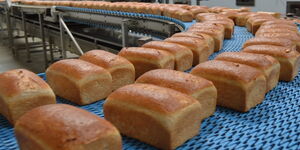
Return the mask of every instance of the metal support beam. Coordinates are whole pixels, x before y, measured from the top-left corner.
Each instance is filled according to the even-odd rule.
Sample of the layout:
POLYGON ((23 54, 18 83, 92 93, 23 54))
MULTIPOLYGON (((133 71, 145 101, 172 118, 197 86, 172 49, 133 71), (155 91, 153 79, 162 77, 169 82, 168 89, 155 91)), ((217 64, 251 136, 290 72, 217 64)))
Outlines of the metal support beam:
POLYGON ((173 22, 169 22, 168 24, 169 26, 168 30, 169 28, 169 33, 168 37, 171 37, 174 33, 175 35, 175 24, 173 22))
POLYGON ((25 45, 27 58, 27 62, 31 62, 31 58, 29 46, 28 39, 27 27, 26 26, 25 15, 23 11, 21 13, 22 18, 22 22, 24 34, 25 41, 25 45))
POLYGON ((49 67, 48 66, 48 59, 47 54, 46 43, 45 38, 44 27, 43 22, 44 24, 43 15, 44 14, 39 14, 39 18, 40 32, 41 36, 40 34, 42 41, 43 50, 44 56, 45 68, 49 67))
POLYGON ((7 26, 6 24, 7 28, 8 35, 9 41, 9 48, 11 49, 14 56, 17 56, 17 54, 14 47, 13 31, 11 24, 10 10, 8 7, 6 10, 6 20, 7 26))
POLYGON ((129 32, 128 25, 129 19, 124 19, 121 24, 122 34, 122 47, 127 47, 128 45, 128 36, 129 38, 128 34, 129 32))
POLYGON ((80 55, 83 55, 83 52, 81 48, 74 37, 70 31, 62 18, 61 14, 59 17, 60 27, 61 41, 63 53, 63 58, 66 58, 66 53, 63 42, 64 30, 65 30, 75 45, 80 55))

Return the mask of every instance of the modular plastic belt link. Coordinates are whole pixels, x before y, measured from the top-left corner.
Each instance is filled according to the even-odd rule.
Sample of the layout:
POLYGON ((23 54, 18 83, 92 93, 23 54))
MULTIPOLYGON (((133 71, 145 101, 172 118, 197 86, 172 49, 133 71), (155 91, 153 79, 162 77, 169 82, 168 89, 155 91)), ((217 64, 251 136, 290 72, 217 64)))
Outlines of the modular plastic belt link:
MULTIPOLYGON (((298 76, 291 82, 280 82, 274 89, 267 93, 264 101, 260 104, 246 113, 242 113, 221 107, 218 107, 214 115, 202 121, 201 130, 198 135, 189 140, 177 149, 179 150, 222 149, 254 150, 252 149, 277 149, 300 150, 300 75, 299 73, 298 76)), ((212 59, 219 53, 227 51, 240 51, 244 42, 254 36, 245 29, 247 28, 235 27, 235 30, 233 38, 229 40, 224 40, 223 50, 214 54, 209 58, 212 59)), ((0 150, 16 150, 18 147, 14 135, 13 128, 5 118, 0 115, 0 150)), ((151 146, 134 139, 123 136, 122 139, 124 150, 155 150, 155 148, 151 146)), ((94 113, 100 117, 104 117, 103 112, 103 105, 104 101, 100 101, 86 106, 79 106, 58 97, 57 99, 58 103, 65 103, 73 105, 94 113)), ((39 75, 45 79, 44 73, 39 75)))

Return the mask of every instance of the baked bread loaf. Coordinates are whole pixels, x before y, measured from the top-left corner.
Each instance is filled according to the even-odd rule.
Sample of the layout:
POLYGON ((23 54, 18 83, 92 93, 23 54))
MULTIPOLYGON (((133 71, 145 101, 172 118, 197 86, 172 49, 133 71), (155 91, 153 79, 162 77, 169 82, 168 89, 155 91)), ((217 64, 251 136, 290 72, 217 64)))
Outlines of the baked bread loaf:
POLYGON ((209 50, 208 45, 204 39, 203 40, 195 38, 189 37, 171 37, 166 39, 163 41, 167 42, 179 44, 185 46, 190 49, 193 53, 193 65, 196 65, 207 60, 208 60, 209 54, 209 50))
POLYGON ((149 84, 131 84, 118 89, 111 94, 104 103, 104 114, 106 119, 116 126, 119 131, 124 135, 134 138, 154 146, 160 149, 174 149, 184 143, 184 142, 198 134, 200 129, 202 108, 200 103, 195 99, 187 95, 168 88, 161 87, 149 84))
POLYGON ((143 47, 157 49, 166 51, 172 54, 174 54, 173 55, 175 59, 175 69, 181 71, 185 71, 191 68, 192 67, 193 59, 193 55, 192 51, 188 48, 179 44, 167 42, 161 41, 152 41, 143 45, 143 47))
POLYGON ((94 64, 103 68, 109 71, 112 77, 112 90, 114 90, 125 85, 126 85, 134 83, 135 79, 135 69, 132 63, 131 63, 126 59, 122 57, 106 51, 102 50, 92 50, 87 52, 80 57, 80 59, 94 64))
POLYGON ((216 107, 216 105, 217 91, 212 82, 200 77, 196 76, 186 73, 172 70, 162 69, 156 69, 158 70, 153 70, 146 73, 139 77, 136 81, 136 83, 142 83, 151 84, 155 85, 172 89, 191 96, 198 100, 202 106, 201 118, 204 119, 214 114, 216 107))
POLYGON ((283 29, 291 31, 298 32, 298 27, 292 26, 288 24, 269 24, 265 25, 261 25, 259 29, 259 31, 262 30, 279 29, 283 29))
POLYGON ((258 17, 253 17, 248 19, 246 23, 246 26, 247 30, 253 34, 255 34, 262 24, 267 21, 275 19, 271 16, 270 17, 262 16, 256 16, 258 17))
POLYGON ((280 71, 280 65, 278 61, 274 58, 268 55, 257 54, 241 52, 225 52, 220 54, 214 59, 217 60, 227 61, 231 62, 243 64, 253 67, 261 71, 264 75, 266 79, 267 83, 267 92, 274 88, 277 84, 279 79, 280 71))
POLYGON ((246 27, 246 23, 248 18, 247 17, 248 15, 254 13, 252 12, 241 12, 237 14, 235 19, 234 22, 235 20, 235 25, 244 27, 245 25, 246 27))
POLYGON ((243 49, 243 52, 246 52, 259 54, 263 54, 272 56, 278 60, 280 64, 280 75, 279 79, 285 81, 292 81, 298 73, 300 65, 300 54, 296 51, 289 48, 284 47, 280 46, 266 45, 252 45, 254 46, 249 46, 243 49))
POLYGON ((266 29, 259 29, 256 33, 255 35, 258 35, 266 33, 286 33, 298 35, 300 38, 300 33, 299 35, 298 30, 291 30, 284 28, 270 28, 266 29))
POLYGON ((213 54, 214 52, 214 39, 210 36, 206 34, 199 33, 197 34, 190 32, 182 32, 174 34, 173 33, 172 37, 190 37, 197 38, 201 40, 205 40, 208 45, 209 51, 209 55, 213 54))
POLYGON ((266 80, 263 73, 257 69, 247 65, 236 63, 224 61, 216 60, 211 60, 213 61, 208 61, 200 64, 195 67, 191 72, 191 74, 205 78, 213 82, 213 83, 217 89, 218 94, 217 101, 217 105, 223 106, 229 108, 242 112, 246 112, 262 102, 264 98, 266 89, 266 80))
POLYGON ((137 78, 141 75, 148 71, 156 69, 174 69, 175 64, 175 60, 174 56, 170 53, 166 51, 156 49, 140 47, 130 47, 128 48, 124 48, 120 51, 118 55, 122 56, 128 60, 134 65, 136 74, 135 77, 137 78))
POLYGON ((298 26, 292 21, 285 20, 281 19, 273 19, 275 20, 271 20, 263 23, 262 26, 269 25, 288 25, 296 27, 298 26))
POLYGON ((14 69, 16 70, 11 70, 0 74, 0 112, 10 123, 14 125, 17 120, 24 114, 34 108, 39 106, 56 103, 55 95, 52 90, 46 82, 34 73, 24 69, 14 69))
POLYGON ((50 66, 46 71, 47 80, 50 86, 53 90, 55 94, 61 97, 80 105, 84 105, 92 103, 102 99, 106 97, 111 93, 112 89, 112 78, 109 72, 105 69, 101 67, 85 61, 77 59, 65 59, 67 60, 62 60, 55 63, 50 66))
POLYGON ((294 50, 296 50, 296 44, 290 40, 289 39, 269 37, 268 38, 264 37, 254 37, 256 38, 252 38, 248 40, 244 43, 243 48, 245 48, 249 46, 256 45, 270 45, 281 46, 293 49, 294 50))
POLYGON ((221 19, 219 20, 208 20, 203 23, 205 23, 220 24, 224 26, 225 30, 224 34, 224 38, 229 39, 231 39, 234 32, 234 22, 232 20, 228 19, 221 19))
POLYGON ((34 109, 30 111, 21 117, 17 122, 15 128, 15 133, 20 149, 25 150, 40 150, 44 149, 55 150, 97 150, 101 149, 112 150, 122 150, 122 144, 121 137, 118 131, 112 124, 105 120, 89 112, 79 108, 70 105, 62 104, 52 104, 50 105, 42 106, 34 109))

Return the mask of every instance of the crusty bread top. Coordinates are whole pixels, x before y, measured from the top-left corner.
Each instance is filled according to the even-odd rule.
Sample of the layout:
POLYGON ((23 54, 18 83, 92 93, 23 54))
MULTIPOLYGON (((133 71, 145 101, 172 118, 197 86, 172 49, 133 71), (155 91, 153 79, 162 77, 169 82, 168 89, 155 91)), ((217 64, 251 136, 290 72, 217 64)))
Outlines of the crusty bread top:
POLYGON ((120 51, 118 55, 122 56, 126 58, 141 58, 146 59, 150 61, 150 60, 154 60, 155 61, 165 59, 167 57, 172 57, 174 56, 170 53, 166 51, 156 49, 140 47, 127 47, 129 48, 124 48, 120 51))
POLYGON ((190 37, 171 37, 166 39, 163 41, 167 42, 180 44, 185 46, 191 49, 198 49, 199 47, 203 47, 208 46, 208 45, 205 40, 198 39, 190 37))
POLYGON ((254 37, 256 38, 252 38, 248 40, 244 43, 243 48, 244 48, 251 45, 273 45, 278 46, 291 47, 296 45, 291 41, 292 40, 282 38, 270 37, 266 38, 268 37, 254 37))
POLYGON ((182 53, 191 53, 191 50, 188 48, 184 46, 179 44, 173 43, 162 41, 152 41, 150 42, 149 42, 143 45, 143 47, 150 48, 158 49, 167 51, 171 53, 181 52, 182 53))
POLYGON ((260 76, 263 76, 262 72, 254 68, 247 65, 236 63, 224 61, 216 60, 212 60, 200 64, 195 67, 192 71, 191 73, 194 74, 199 74, 200 72, 203 74, 213 75, 216 76, 226 78, 232 80, 238 80, 245 83, 248 83, 257 78, 260 76))
POLYGON ((213 86, 212 82, 200 77, 196 76, 186 73, 178 71, 166 69, 157 69, 145 73, 136 80, 136 83, 143 83, 152 84, 164 87, 173 89, 178 91, 189 95, 204 88, 213 86))
POLYGON ((24 69, 14 69, 16 70, 11 70, 0 74, 0 96, 3 97, 12 97, 20 94, 24 92, 28 92, 41 90, 43 89, 52 91, 48 84, 41 78, 32 72, 29 71, 24 69))
POLYGON ((276 59, 270 56, 261 54, 257 54, 242 52, 225 52, 220 54, 214 59, 219 60, 227 61, 244 64, 254 67, 257 67, 261 69, 266 69, 277 63, 279 63, 276 59))
POLYGON ((272 29, 279 29, 277 28, 281 29, 285 29, 293 31, 298 32, 298 28, 297 27, 286 24, 269 24, 265 25, 261 25, 259 29, 259 30, 272 29))
POLYGON ((133 65, 126 59, 122 57, 106 51, 102 50, 92 50, 87 52, 80 57, 80 59, 94 64, 102 67, 109 70, 110 69, 114 67, 120 66, 129 65, 133 67, 133 65))
POLYGON ((265 22, 262 24, 263 26, 266 25, 271 25, 275 24, 273 25, 278 24, 276 25, 280 24, 283 24, 292 26, 297 27, 297 25, 292 21, 285 20, 281 19, 276 19, 269 21, 265 22))
POLYGON ((219 31, 224 32, 225 29, 223 25, 215 23, 208 23, 210 22, 204 23, 206 22, 202 22, 200 23, 196 23, 192 25, 189 29, 189 30, 198 29, 203 29, 207 30, 208 29, 215 30, 219 31))
POLYGON ((172 37, 190 37, 197 38, 203 40, 207 39, 208 38, 212 38, 208 35, 204 34, 197 34, 190 32, 181 32, 179 33, 173 34, 172 37))
POLYGON ((70 105, 62 104, 52 104, 38 107, 30 111, 25 114, 17 121, 16 126, 21 133, 23 129, 23 131, 30 135, 34 138, 33 140, 43 141, 43 143, 47 143, 47 146, 53 146, 48 149, 61 149, 76 145, 83 144, 87 144, 101 138, 112 134, 117 135, 119 134, 116 128, 112 124, 105 120, 89 112, 79 108, 70 105))
POLYGON ((261 33, 256 35, 256 37, 272 37, 283 38, 288 39, 293 41, 297 41, 300 42, 300 37, 297 33, 293 34, 289 33, 281 33, 283 32, 279 33, 272 33, 268 32, 270 33, 261 33))
POLYGON ((106 74, 110 74, 107 70, 101 67, 85 61, 77 59, 67 59, 63 60, 56 62, 49 67, 48 68, 46 72, 46 74, 51 71, 51 72, 55 72, 63 74, 71 78, 80 80, 91 75, 97 75, 105 73, 106 74))
POLYGON ((107 101, 115 103, 122 103, 128 105, 134 105, 138 107, 142 108, 156 112, 167 114, 174 113, 195 103, 198 103, 197 100, 192 97, 187 95, 168 88, 161 87, 149 84, 144 84, 136 83, 119 88, 108 96, 107 101))
POLYGON ((218 24, 225 25, 227 27, 234 27, 234 22, 231 20, 219 19, 221 20, 208 20, 203 23, 210 23, 215 24, 213 23, 218 24))
POLYGON ((298 52, 295 50, 293 50, 290 48, 280 46, 268 45, 251 45, 253 46, 249 46, 243 49, 243 52, 257 53, 269 55, 276 57, 281 57, 288 58, 299 57, 299 52, 298 52))

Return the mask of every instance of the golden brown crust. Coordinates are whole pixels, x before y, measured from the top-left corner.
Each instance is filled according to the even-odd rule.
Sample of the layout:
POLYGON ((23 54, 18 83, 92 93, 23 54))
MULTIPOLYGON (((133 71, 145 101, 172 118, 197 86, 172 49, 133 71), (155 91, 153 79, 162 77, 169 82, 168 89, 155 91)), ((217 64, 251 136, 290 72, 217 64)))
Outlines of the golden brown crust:
POLYGON ((143 45, 143 47, 150 48, 152 48, 162 50, 169 52, 174 55, 175 59, 175 69, 180 71, 184 71, 189 69, 192 67, 193 59, 193 54, 191 50, 191 49, 179 44, 162 41, 152 41, 143 45))
POLYGON ((208 45, 205 40, 197 39, 198 38, 186 37, 171 37, 164 40, 164 41, 172 43, 175 43, 180 44, 187 47, 192 50, 193 54, 193 65, 197 65, 200 62, 206 61, 208 59, 209 55, 209 49, 208 45))
MULTIPOLYGON (((80 59, 94 64, 102 67, 108 70, 114 67, 122 66, 124 65, 128 65, 133 67, 133 65, 126 59, 122 57, 106 51, 102 50, 92 50, 83 54, 80 58, 80 59)), ((134 71, 134 68, 133 69, 134 71)))
POLYGON ((136 83, 147 83, 173 89, 180 92, 190 95, 194 93, 194 92, 208 87, 213 86, 212 82, 200 77, 195 76, 187 73, 171 70, 165 69, 156 69, 158 70, 153 70, 146 73, 139 77, 136 81, 136 83))
POLYGON ((48 68, 46 72, 53 71, 61 73, 66 75, 71 78, 79 80, 84 78, 90 75, 100 74, 104 73, 108 73, 108 71, 107 70, 103 68, 88 62, 82 60, 76 59, 65 59, 67 60, 62 60, 57 62, 53 64, 49 67, 48 68))
POLYGON ((262 26, 267 25, 280 25, 278 24, 283 25, 287 25, 295 27, 297 27, 297 25, 292 21, 285 20, 281 19, 273 19, 275 20, 271 20, 263 23, 262 26))
POLYGON ((42 89, 51 90, 48 84, 41 78, 32 72, 29 71, 24 69, 14 69, 16 70, 11 70, 0 74, 0 93, 1 97, 11 97, 16 96, 24 92, 32 92, 37 91, 42 89))
POLYGON ((200 64, 195 67, 192 71, 192 74, 196 74, 199 72, 207 72, 214 75, 219 76, 221 75, 226 78, 232 80, 237 80, 243 83, 248 83, 252 81, 254 79, 262 75, 262 73, 258 70, 252 67, 245 65, 237 63, 223 61, 217 60, 212 60, 200 64))
POLYGON ((36 141, 40 147, 52 149, 56 149, 65 150, 72 148, 79 147, 83 147, 94 142, 100 139, 104 139, 112 135, 115 137, 114 145, 116 149, 121 149, 121 139, 120 135, 117 130, 112 124, 105 120, 91 113, 86 111, 69 105, 63 104, 53 104, 39 107, 32 110, 24 115, 17 121, 15 129, 17 138, 21 143, 20 139, 25 138, 29 139, 31 136, 31 140, 36 141), (26 136, 22 138, 20 135, 26 136))
POLYGON ((162 59, 165 59, 165 57, 172 57, 170 53, 168 52, 155 49, 150 48, 138 47, 127 47, 129 48, 124 48, 120 51, 118 55, 125 57, 125 58, 129 56, 132 57, 134 57, 146 59, 152 61, 158 61, 162 59))
POLYGON ((137 83, 139 84, 133 84, 122 87, 111 93, 107 99, 109 101, 119 101, 145 109, 165 114, 175 113, 175 112, 188 106, 195 103, 199 103, 195 99, 189 96, 168 88, 165 88, 149 84, 143 84, 137 83))
POLYGON ((194 34, 196 33, 188 32, 181 32, 179 33, 173 34, 172 37, 190 37, 197 38, 201 40, 205 40, 207 42, 209 49, 210 54, 212 54, 214 51, 214 43, 215 45, 214 39, 210 36, 206 34, 202 33, 194 34))
POLYGON ((270 59, 267 59, 268 55, 256 54, 241 52, 225 52, 220 54, 214 59, 219 60, 227 61, 244 64, 254 67, 262 69, 266 69, 270 67, 276 63, 278 63, 279 62, 275 59, 271 57, 270 59))
POLYGON ((278 57, 291 58, 295 57, 299 57, 299 53, 297 51, 293 50, 290 48, 280 46, 268 45, 251 45, 253 46, 249 46, 243 49, 243 52, 259 53, 273 56, 278 57))
POLYGON ((256 45, 270 45, 281 46, 295 48, 296 45, 290 40, 288 39, 281 38, 277 38, 273 37, 275 38, 270 37, 266 38, 267 37, 256 37, 251 39, 250 39, 245 42, 243 46, 243 48, 245 48, 249 46, 256 45))

